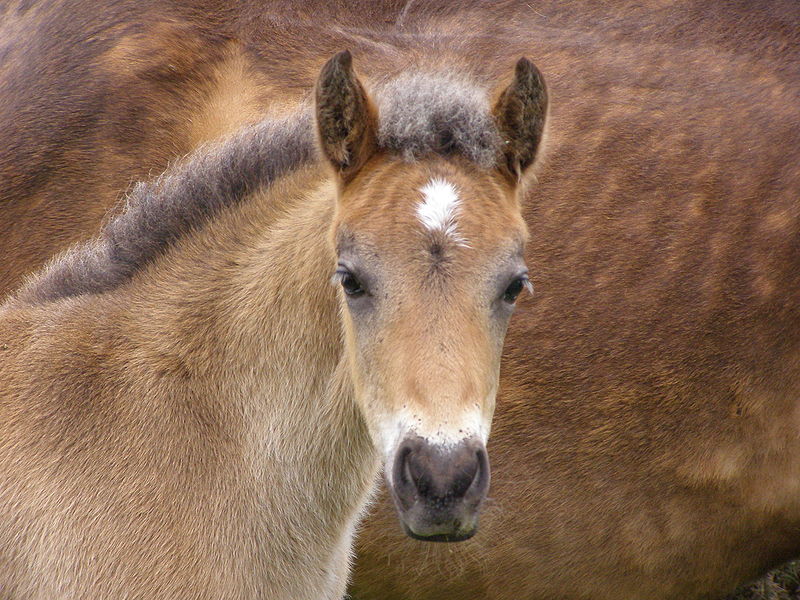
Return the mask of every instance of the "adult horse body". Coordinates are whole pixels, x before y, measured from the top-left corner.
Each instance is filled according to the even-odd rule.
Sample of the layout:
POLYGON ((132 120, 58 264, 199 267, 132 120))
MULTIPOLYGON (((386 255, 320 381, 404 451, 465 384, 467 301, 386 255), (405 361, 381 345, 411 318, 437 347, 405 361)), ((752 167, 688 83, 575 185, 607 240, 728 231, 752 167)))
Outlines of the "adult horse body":
POLYGON ((377 4, 346 7, 309 1, 299 4, 240 3, 230 8, 208 3, 113 3, 103 16, 75 8, 62 18, 57 3, 16 12, 2 21, 7 34, 0 117, 11 143, 0 150, 6 198, 0 241, 7 287, 66 243, 91 232, 122 189, 206 140, 300 101, 325 57, 343 47, 353 48, 363 68, 378 80, 427 53, 491 81, 497 66, 525 53, 542 66, 554 95, 548 152, 535 197, 526 203, 525 216, 533 235, 526 254, 539 294, 524 302, 507 339, 492 452, 495 476, 481 534, 455 547, 423 547, 402 537, 385 508, 365 527, 354 591, 357 598, 628 599, 707 598, 800 551, 797 446, 799 259, 798 91, 800 39, 798 5, 781 1, 717 6, 707 2, 606 4, 543 2, 377 4))

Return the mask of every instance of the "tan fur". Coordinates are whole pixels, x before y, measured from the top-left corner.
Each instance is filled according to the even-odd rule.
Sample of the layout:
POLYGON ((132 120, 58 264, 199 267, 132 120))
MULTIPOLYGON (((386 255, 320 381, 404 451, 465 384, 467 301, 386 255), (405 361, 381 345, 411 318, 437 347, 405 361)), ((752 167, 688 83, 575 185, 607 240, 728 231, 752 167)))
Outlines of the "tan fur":
MULTIPOLYGON (((391 191, 408 186, 408 165, 401 163, 393 180, 382 175, 379 162, 360 177, 379 181, 387 204, 372 202, 360 189, 347 190, 372 217, 359 224, 348 196, 333 220, 333 186, 320 186, 308 175, 289 178, 269 194, 262 192, 192 236, 180 240, 162 258, 118 288, 30 305, 21 295, 0 308, 2 439, 0 458, 5 483, 0 492, 0 543, 4 564, 0 583, 4 598, 116 598, 131 595, 153 598, 338 598, 343 595, 354 523, 373 485, 377 461, 372 445, 381 435, 364 429, 391 417, 401 397, 411 411, 421 401, 420 424, 448 425, 463 404, 491 402, 484 410, 490 419, 495 389, 454 388, 455 395, 430 395, 447 386, 431 387, 420 363, 414 367, 422 388, 386 398, 363 393, 349 378, 364 348, 342 352, 335 294, 329 281, 334 261, 328 229, 343 220, 393 264, 403 265, 402 253, 428 252, 413 227, 389 236, 375 217, 413 216, 413 203, 391 191), (441 414, 430 414, 423 404, 434 400, 441 414)), ((462 354, 471 332, 434 321, 423 332, 452 331, 452 342, 437 335, 408 339, 407 357, 429 344, 440 359, 458 357, 463 364, 488 363, 477 383, 496 382, 501 338, 476 337, 474 349, 492 349, 490 356, 462 354)), ((386 285, 385 299, 424 300, 408 278, 386 285)), ((398 375, 390 369, 371 363, 365 372, 390 384, 398 375)), ((387 328, 374 330, 375 335, 403 341, 408 332, 387 328)), ((485 274, 485 269, 452 274, 458 284, 485 274)), ((493 212, 498 218, 517 209, 507 197, 493 212)), ((488 221, 476 217, 462 226, 472 235, 488 221)), ((481 244, 461 258, 475 266, 474 253, 492 254, 481 244)), ((471 206, 480 206, 493 195, 466 194, 471 206)), ((390 308, 381 306, 383 318, 392 320, 390 308)), ((519 215, 509 222, 523 228, 519 215)), ((495 241, 509 230, 497 229, 495 241)))
POLYGON ((338 345, 337 304, 329 279, 331 256, 325 241, 330 215, 330 193, 296 194, 320 176, 303 174, 251 199, 248 209, 222 218, 214 227, 183 241, 160 266, 140 274, 131 284, 103 295, 74 297, 36 307, 14 302, 1 311, 2 473, 0 544, 3 558, 0 598, 339 598, 344 592, 353 519, 374 482, 375 457, 352 398, 338 345), (309 327, 301 331, 288 325, 300 317, 309 327), (322 241, 303 248, 295 245, 303 238, 322 241), (290 240, 297 252, 275 252, 290 240), (209 286, 225 293, 208 295, 209 286), (253 306, 245 318, 240 309, 253 306))
MULTIPOLYGON (((486 292, 486 281, 495 275, 493 264, 501 264, 528 238, 525 226, 519 217, 513 192, 499 175, 479 182, 462 170, 444 163, 412 168, 401 162, 369 168, 369 174, 353 182, 335 219, 337 227, 356 232, 357 240, 367 248, 377 248, 379 240, 387 238, 398 246, 394 253, 383 252, 374 267, 385 277, 385 288, 402 302, 382 308, 388 325, 366 335, 368 347, 351 351, 351 356, 372 357, 372 363, 354 365, 354 380, 362 386, 374 388, 367 394, 379 406, 384 420, 399 412, 412 410, 427 423, 436 423, 443 427, 458 420, 457 407, 475 405, 487 424, 493 415, 502 335, 484 315, 485 309, 495 299, 486 292), (466 248, 444 240, 444 258, 436 259, 430 255, 425 234, 413 210, 398 213, 396 206, 414 205, 417 199, 406 192, 401 195, 385 193, 385 189, 418 190, 434 176, 443 177, 457 185, 464 204, 458 227, 470 244, 466 248), (437 260, 445 261, 446 277, 432 276, 437 260), (379 374, 381 381, 364 381, 379 374)), ((345 316, 349 346, 356 347, 351 319, 345 316)))
MULTIPOLYGON (((363 73, 376 80, 424 60, 469 72, 481 80, 494 80, 525 53, 543 70, 553 97, 546 161, 526 202, 525 217, 532 234, 527 256, 537 294, 520 305, 507 339, 490 454, 494 468, 491 494, 478 537, 457 546, 426 545, 404 538, 387 503, 362 531, 355 598, 595 600, 711 598, 798 551, 797 457, 798 337, 798 223, 798 13, 794 2, 714 4, 699 0, 680 3, 513 2, 483 3, 313 3, 197 5, 180 14, 181 21, 197 24, 202 54, 218 44, 208 31, 234 36, 264 82, 263 93, 283 105, 308 95, 320 64, 335 51, 351 48, 363 73)), ((65 82, 55 67, 42 78, 41 65, 55 65, 66 47, 73 65, 93 65, 79 27, 63 31, 63 42, 36 55, 29 50, 46 37, 29 23, 42 23, 43 5, 26 14, 2 15, 0 40, 15 40, 4 60, 0 122, 5 138, 21 142, 0 148, 3 211, 0 223, 0 288, 9 291, 56 250, 91 233, 128 183, 159 172, 203 135, 163 116, 195 114, 169 91, 186 88, 184 79, 138 80, 137 86, 101 81, 115 102, 105 107, 79 103, 94 96, 94 66, 65 82), (103 117, 59 137, 67 115, 99 114, 103 117)), ((102 15, 92 7, 57 18, 58 3, 50 3, 54 22, 92 22, 119 11, 115 2, 102 15)), ((184 10, 171 4, 138 2, 136 20, 149 26, 151 12, 184 10)))

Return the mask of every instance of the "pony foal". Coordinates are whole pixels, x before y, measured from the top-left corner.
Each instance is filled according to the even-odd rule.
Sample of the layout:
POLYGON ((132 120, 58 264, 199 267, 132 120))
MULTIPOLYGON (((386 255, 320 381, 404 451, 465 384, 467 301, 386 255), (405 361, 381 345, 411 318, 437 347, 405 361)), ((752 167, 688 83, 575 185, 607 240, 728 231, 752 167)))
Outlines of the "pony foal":
POLYGON ((299 600, 342 597, 346 583, 352 534, 382 459, 403 526, 415 538, 458 541, 473 535, 490 479, 485 444, 493 411, 501 347, 514 301, 528 283, 522 252, 527 235, 518 200, 519 182, 536 157, 548 102, 540 74, 526 58, 518 62, 514 79, 489 112, 481 92, 446 94, 452 80, 434 73, 397 78, 369 97, 344 51, 324 65, 315 91, 318 147, 330 168, 315 165, 311 120, 306 113, 249 127, 218 147, 203 149, 154 183, 136 187, 125 212, 109 222, 98 240, 71 249, 34 277, 0 309, 0 598, 270 598, 299 600))

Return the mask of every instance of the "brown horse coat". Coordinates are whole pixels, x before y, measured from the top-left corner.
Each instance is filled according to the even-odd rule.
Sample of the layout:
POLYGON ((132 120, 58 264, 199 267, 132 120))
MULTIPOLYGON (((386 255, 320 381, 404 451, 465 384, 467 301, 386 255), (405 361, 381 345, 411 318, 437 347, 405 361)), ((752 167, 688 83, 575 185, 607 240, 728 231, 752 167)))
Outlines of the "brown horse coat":
POLYGON ((494 474, 489 505, 479 536, 459 546, 427 546, 405 539, 383 510, 364 529, 354 592, 357 598, 710 598, 799 551, 798 366, 800 131, 800 38, 796 3, 677 4, 480 3, 340 6, 330 3, 275 4, 271 7, 116 2, 100 15, 86 3, 8 4, 0 22, 0 128, 7 143, 0 149, 2 287, 7 291, 56 250, 92 231, 129 183, 159 172, 175 157, 262 114, 282 111, 305 95, 321 62, 334 52, 348 46, 370 79, 397 72, 422 55, 490 80, 522 53, 534 59, 548 79, 552 97, 548 159, 525 205, 531 236, 527 257, 537 294, 521 304, 507 338, 493 437, 494 474))

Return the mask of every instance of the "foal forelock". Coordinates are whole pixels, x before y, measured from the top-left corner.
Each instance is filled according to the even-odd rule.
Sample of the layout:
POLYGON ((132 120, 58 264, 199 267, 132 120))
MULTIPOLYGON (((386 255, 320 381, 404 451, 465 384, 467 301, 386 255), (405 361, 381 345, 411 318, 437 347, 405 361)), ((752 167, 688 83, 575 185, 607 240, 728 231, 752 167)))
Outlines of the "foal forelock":
POLYGON ((280 177, 312 161, 316 155, 310 109, 305 105, 295 114, 283 119, 269 119, 245 128, 225 141, 202 147, 154 181, 137 184, 129 194, 124 211, 106 223, 98 239, 76 246, 56 259, 23 288, 18 298, 30 302, 46 302, 73 296, 107 292, 124 283, 163 253, 183 236, 202 227, 224 209, 236 205, 257 189, 269 185, 280 177))
POLYGON ((484 168, 491 168, 495 164, 500 138, 490 112, 489 103, 486 90, 450 74, 415 73, 402 75, 378 87, 376 91, 380 116, 378 135, 378 145, 389 151, 398 153, 409 160, 428 154, 461 154, 484 168))

